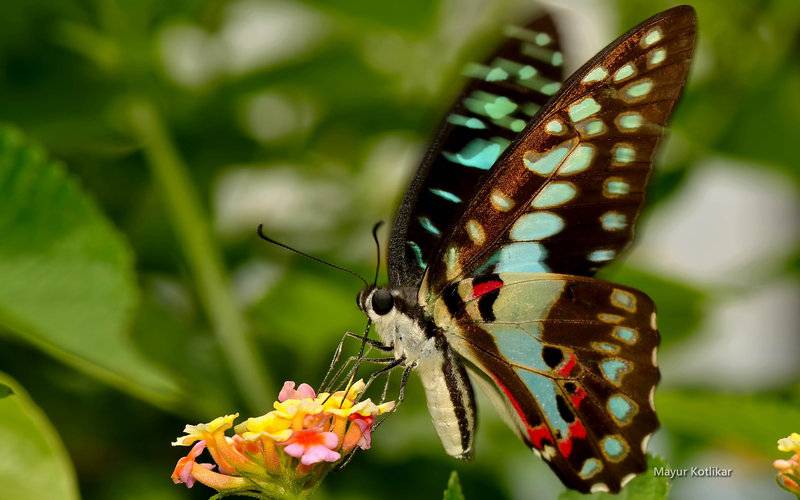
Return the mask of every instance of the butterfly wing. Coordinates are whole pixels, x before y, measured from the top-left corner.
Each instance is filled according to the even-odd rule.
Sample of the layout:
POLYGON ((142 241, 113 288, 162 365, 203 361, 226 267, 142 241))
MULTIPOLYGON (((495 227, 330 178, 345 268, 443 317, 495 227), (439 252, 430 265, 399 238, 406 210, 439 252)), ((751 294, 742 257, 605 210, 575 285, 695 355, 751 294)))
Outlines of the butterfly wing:
POLYGON ((558 90, 562 76, 562 57, 554 24, 549 16, 541 16, 523 28, 511 26, 506 29, 506 40, 481 64, 469 64, 465 72, 471 77, 465 89, 450 110, 442 125, 438 136, 425 156, 396 216, 390 240, 389 261, 389 278, 392 286, 418 286, 430 257, 436 250, 446 229, 458 220, 497 159, 544 103, 558 90))
POLYGON ((655 151, 667 121, 684 87, 694 47, 696 20, 693 8, 683 5, 654 16, 613 42, 574 74, 559 93, 537 115, 515 143, 507 149, 459 219, 442 238, 436 255, 432 256, 420 292, 421 303, 430 303, 450 281, 492 272, 554 272, 589 276, 614 257, 632 240, 634 223, 640 208, 655 151))
POLYGON ((652 398, 660 374, 656 365, 656 350, 659 340, 652 301, 638 291, 591 278, 541 273, 503 273, 462 280, 449 286, 435 303, 434 320, 442 327, 451 346, 470 363, 472 369, 496 397, 525 442, 542 456, 567 486, 580 491, 618 491, 628 479, 644 470, 646 442, 658 426, 652 398))

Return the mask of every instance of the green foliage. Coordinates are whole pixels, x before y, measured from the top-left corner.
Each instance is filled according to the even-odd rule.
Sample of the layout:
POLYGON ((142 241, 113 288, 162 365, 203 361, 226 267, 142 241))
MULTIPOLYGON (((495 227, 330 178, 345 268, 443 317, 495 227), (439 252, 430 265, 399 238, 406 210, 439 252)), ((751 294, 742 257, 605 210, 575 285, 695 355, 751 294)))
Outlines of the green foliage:
POLYGON ((447 487, 443 495, 443 500, 464 500, 464 496, 459 479, 458 473, 456 471, 452 471, 448 481, 447 487))
POLYGON ((21 134, 10 128, 2 128, 0 133, 0 232, 4 235, 0 242, 0 324, 26 340, 39 346, 54 356, 136 394, 164 403, 174 398, 175 388, 172 382, 139 355, 126 334, 137 298, 132 256, 126 243, 62 166, 48 159, 43 151, 26 140, 21 134))
POLYGON ((643 473, 631 480, 619 494, 613 495, 605 493, 598 493, 589 495, 585 495, 572 491, 566 491, 559 496, 559 500, 599 499, 610 500, 614 499, 647 500, 662 500, 668 498, 668 494, 670 489, 670 482, 668 478, 664 476, 655 477, 654 468, 668 468, 669 466, 663 459, 657 456, 648 455, 647 460, 647 469, 643 473))
POLYGON ((2 485, 3 498, 9 500, 31 500, 37 498, 55 498, 66 500, 75 500, 79 498, 74 470, 62 443, 52 425, 38 406, 32 401, 21 387, 7 375, 0 373, 0 456, 5 457, 0 462, 0 485, 2 485))

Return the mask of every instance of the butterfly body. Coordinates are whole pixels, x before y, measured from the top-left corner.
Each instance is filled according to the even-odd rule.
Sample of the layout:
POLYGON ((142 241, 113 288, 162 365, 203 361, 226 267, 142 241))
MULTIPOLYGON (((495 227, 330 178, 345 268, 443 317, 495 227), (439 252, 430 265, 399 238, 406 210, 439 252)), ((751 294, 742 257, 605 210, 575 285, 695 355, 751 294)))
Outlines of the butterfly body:
POLYGON ((547 17, 508 32, 510 39, 483 64, 471 68, 473 79, 452 110, 406 194, 394 222, 389 249, 389 287, 370 287, 359 294, 358 303, 373 323, 384 346, 393 351, 396 363, 420 374, 434 425, 448 454, 466 459, 473 453, 476 412, 471 380, 481 386, 519 437, 549 464, 566 486, 582 491, 618 491, 645 467, 647 442, 658 426, 652 395, 660 376, 656 356, 659 339, 654 303, 642 292, 591 277, 601 267, 614 259, 630 243, 658 142, 685 83, 694 46, 696 20, 692 7, 680 6, 654 16, 618 38, 560 85, 562 59, 553 23, 547 17))

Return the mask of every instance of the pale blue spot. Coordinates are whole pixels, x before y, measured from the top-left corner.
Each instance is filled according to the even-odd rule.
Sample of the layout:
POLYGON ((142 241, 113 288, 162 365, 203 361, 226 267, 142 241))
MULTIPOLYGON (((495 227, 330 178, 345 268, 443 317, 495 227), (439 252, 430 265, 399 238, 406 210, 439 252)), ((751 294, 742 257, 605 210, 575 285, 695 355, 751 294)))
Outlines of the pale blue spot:
POLYGON ((601 224, 603 228, 608 231, 615 231, 624 229, 627 225, 627 219, 625 215, 619 212, 614 211, 610 211, 603 214, 600 218, 601 224))
POLYGON ((625 88, 625 92, 629 97, 633 98, 637 98, 642 97, 646 95, 652 90, 653 86, 652 80, 644 79, 639 82, 631 84, 625 88))
POLYGON ((563 55, 561 52, 557 51, 552 54, 551 60, 551 64, 555 66, 560 66, 564 63, 563 55))
POLYGON ((616 254, 615 250, 607 249, 599 249, 591 252, 587 257, 589 261, 596 262, 605 262, 613 259, 616 254))
POLYGON ((543 85, 540 89, 541 92, 546 95, 551 96, 559 90, 561 86, 561 82, 550 82, 543 85))
POLYGON ((434 235, 438 236, 441 234, 439 229, 435 227, 435 226, 428 217, 419 217, 418 220, 420 224, 425 230, 434 235))
POLYGON ((532 78, 538 74, 537 70, 531 66, 527 65, 518 70, 518 78, 522 80, 526 80, 532 78))
POLYGON ((621 67, 615 72, 614 77, 614 81, 619 81, 624 80, 632 76, 635 72, 635 68, 632 64, 628 63, 621 67))
POLYGON ((592 477, 598 473, 602 468, 602 463, 599 459, 595 458, 590 458, 585 460, 582 466, 581 470, 579 474, 582 479, 588 479, 592 477))
POLYGON ((616 437, 610 436, 606 436, 601 442, 604 451, 607 456, 615 458, 619 458, 625 454, 625 447, 624 442, 620 439, 616 437))
POLYGON ((522 120, 518 119, 512 121, 510 125, 510 129, 515 132, 520 132, 525 129, 526 123, 526 122, 522 120))
POLYGON ((572 199, 577 193, 576 188, 569 182, 552 182, 548 184, 537 194, 532 202, 532 207, 537 208, 546 208, 560 205, 572 199))
POLYGON ((498 273, 511 272, 519 272, 544 273, 549 272, 549 268, 543 263, 547 256, 547 251, 543 246, 535 242, 520 242, 505 245, 488 259, 484 265, 482 265, 477 274, 484 272, 494 266, 494 271, 498 273))
POLYGON ((522 215, 515 223, 510 230, 510 236, 513 240, 520 241, 540 240, 554 235, 560 232, 564 227, 564 222, 561 217, 551 212, 531 212, 522 215))
POLYGON ((630 401, 624 396, 619 394, 615 394, 608 399, 608 409, 618 422, 626 422, 630 419, 633 407, 630 401))
POLYGON ((451 192, 439 189, 433 188, 429 188, 430 192, 446 200, 455 203, 459 203, 462 201, 460 197, 451 192))
POLYGON ((508 361, 519 365, 531 367, 538 370, 545 371, 551 370, 544 362, 542 355, 542 351, 543 347, 540 338, 541 332, 538 325, 533 324, 531 331, 527 331, 507 325, 494 325, 486 328, 492 336, 501 354, 506 357, 508 361))
POLYGON ((509 75, 504 69, 498 67, 494 67, 486 74, 485 80, 490 82, 497 81, 501 81, 507 79, 509 75))
POLYGON ((604 359, 600 364, 601 371, 603 372, 604 377, 615 385, 619 385, 621 382, 622 376, 627 372, 629 367, 628 362, 618 358, 604 359))
POLYGON ((496 142, 491 142, 481 139, 474 139, 464 147, 460 152, 455 154, 447 152, 443 152, 444 157, 452 162, 460 164, 469 167, 477 168, 483 170, 489 170, 502 153, 505 148, 496 142))
POLYGON ((533 103, 527 103, 523 105, 522 109, 523 113, 524 113, 529 116, 533 116, 538 112, 541 107, 540 105, 533 103))
POLYGON ((612 304, 618 307, 631 311, 635 311, 636 305, 636 300, 634 295, 624 290, 615 289, 612 293, 611 300, 612 304))
POLYGON ((663 35, 660 28, 656 28, 648 32, 643 41, 646 47, 654 44, 661 40, 663 35))
POLYGON ((555 119, 548 121, 546 125, 545 124, 545 129, 548 133, 553 134, 560 134, 564 131, 564 127, 560 120, 555 119))
POLYGON ((604 80, 608 76, 608 72, 605 68, 601 66, 597 66, 588 73, 585 76, 582 80, 583 83, 588 83, 600 81, 604 80))
POLYGON ((575 103, 574 103, 569 107, 568 114, 573 122, 577 122, 594 114, 601 110, 601 106, 591 97, 587 97, 575 103))
POLYGON ((598 119, 594 119, 585 124, 583 128, 586 134, 590 136, 596 135, 602 133, 605 128, 603 121, 598 119))
POLYGON ((536 160, 530 161, 528 153, 524 156, 523 161, 526 167, 530 170, 544 176, 550 174, 563 162, 570 150, 569 146, 559 146, 542 155, 538 156, 536 160))
POLYGON ((630 112, 628 113, 624 113, 619 116, 618 121, 620 127, 625 129, 632 130, 638 129, 642 124, 643 120, 641 114, 634 112, 630 112))
POLYGON ((558 173, 562 175, 569 175, 584 171, 586 169, 590 166, 594 153, 594 146, 587 144, 582 144, 575 148, 572 152, 565 160, 558 173))
POLYGON ((452 114, 448 116, 448 122, 455 125, 464 126, 468 128, 475 129, 485 129, 486 125, 480 119, 472 117, 467 117, 457 114, 452 114))
POLYGON ((661 48, 651 51, 648 55, 650 65, 653 66, 657 65, 663 62, 666 58, 666 49, 661 48))
POLYGON ((624 145, 618 145, 614 148, 613 153, 615 162, 623 164, 632 163, 635 159, 635 151, 632 147, 624 145))
POLYGON ((501 96, 496 98, 493 102, 486 102, 484 105, 484 109, 489 116, 494 119, 499 119, 513 112, 517 108, 516 104, 504 96, 501 96))
POLYGON ((614 354, 619 351, 619 346, 610 343, 604 342, 597 342, 592 344, 593 348, 599 351, 607 353, 614 354))
POLYGON ((425 269, 427 266, 423 258, 422 250, 416 242, 411 241, 407 241, 407 243, 412 250, 415 256, 418 265, 421 269, 425 269))
POLYGON ((514 370, 535 397, 538 404, 550 425, 554 434, 556 431, 560 431, 561 436, 569 436, 569 423, 564 420, 559 413, 557 408, 556 395, 559 391, 554 381, 548 377, 517 368, 514 370))
POLYGON ((636 330, 628 327, 616 327, 613 332, 612 335, 618 339, 628 344, 632 344, 636 342, 638 338, 638 334, 636 330))
POLYGON ((458 263, 458 250, 454 247, 448 247, 445 253, 444 258, 448 273, 449 274, 455 271, 457 267, 458 263))
POLYGON ((604 190, 606 194, 614 195, 619 196, 624 195, 629 193, 630 187, 628 183, 622 180, 615 178, 607 179, 604 185, 604 190))
POLYGON ((541 32, 536 34, 535 39, 534 39, 536 44, 543 46, 548 45, 552 40, 552 38, 546 33, 541 32))

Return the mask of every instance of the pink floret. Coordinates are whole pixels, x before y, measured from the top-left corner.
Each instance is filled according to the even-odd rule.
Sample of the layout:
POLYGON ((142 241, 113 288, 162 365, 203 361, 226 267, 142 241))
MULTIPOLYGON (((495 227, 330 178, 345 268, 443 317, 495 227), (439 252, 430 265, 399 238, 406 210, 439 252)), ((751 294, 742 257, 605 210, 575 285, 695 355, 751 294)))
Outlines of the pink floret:
POLYGON ((279 402, 283 402, 289 399, 294 399, 315 398, 316 394, 313 388, 309 384, 301 383, 300 386, 295 389, 295 381, 286 381, 279 393, 279 402))

